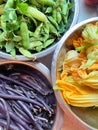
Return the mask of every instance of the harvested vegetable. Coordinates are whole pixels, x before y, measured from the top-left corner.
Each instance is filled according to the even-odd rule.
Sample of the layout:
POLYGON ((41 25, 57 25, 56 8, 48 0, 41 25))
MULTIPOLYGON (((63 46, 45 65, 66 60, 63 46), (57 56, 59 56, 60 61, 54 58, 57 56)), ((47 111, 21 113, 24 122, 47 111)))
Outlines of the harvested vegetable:
POLYGON ((54 123, 55 118, 56 114, 56 100, 53 92, 52 87, 50 83, 39 71, 34 68, 32 69, 27 66, 19 64, 7 64, 5 65, 1 65, 0 68, 0 126, 1 126, 7 130, 51 130, 54 123))
POLYGON ((71 19, 73 18, 73 13, 72 9, 75 3, 70 0, 61 0, 63 1, 57 0, 6 0, 8 1, 2 0, 0 4, 0 50, 6 52, 10 54, 15 58, 16 58, 16 55, 21 54, 29 58, 33 58, 35 53, 39 52, 47 48, 53 44, 60 39, 60 38, 69 27, 71 23, 71 19), (22 52, 20 48, 21 48, 25 51, 22 52))
POLYGON ((65 59, 62 66, 62 71, 58 72, 61 74, 57 77, 59 78, 56 80, 56 85, 54 88, 54 90, 58 90, 60 91, 63 98, 67 103, 73 106, 82 107, 91 107, 93 106, 98 107, 98 67, 98 22, 93 23, 89 24, 88 24, 83 28, 81 33, 77 39, 73 40, 71 47, 73 46, 74 49, 73 50, 69 49, 65 55, 65 59))

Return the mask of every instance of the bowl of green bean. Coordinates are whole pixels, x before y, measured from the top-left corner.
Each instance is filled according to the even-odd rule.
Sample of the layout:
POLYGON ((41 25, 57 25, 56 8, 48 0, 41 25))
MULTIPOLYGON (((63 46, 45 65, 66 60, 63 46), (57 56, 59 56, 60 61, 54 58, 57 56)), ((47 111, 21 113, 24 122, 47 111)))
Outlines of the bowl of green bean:
POLYGON ((53 52, 61 37, 65 34, 67 30, 75 24, 76 24, 78 16, 79 9, 78 0, 14 0, 1 0, 0 3, 0 57, 9 59, 13 59, 26 60, 31 59, 40 58, 49 54, 53 52))

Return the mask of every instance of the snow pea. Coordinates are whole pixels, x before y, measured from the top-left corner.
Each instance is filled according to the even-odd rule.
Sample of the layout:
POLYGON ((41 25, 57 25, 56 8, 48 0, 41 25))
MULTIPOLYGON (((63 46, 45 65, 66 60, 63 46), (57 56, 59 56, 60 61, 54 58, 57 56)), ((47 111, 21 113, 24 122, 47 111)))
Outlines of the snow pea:
POLYGON ((23 47, 27 49, 29 48, 30 42, 29 36, 28 27, 26 22, 22 21, 20 25, 20 29, 22 40, 23 47))

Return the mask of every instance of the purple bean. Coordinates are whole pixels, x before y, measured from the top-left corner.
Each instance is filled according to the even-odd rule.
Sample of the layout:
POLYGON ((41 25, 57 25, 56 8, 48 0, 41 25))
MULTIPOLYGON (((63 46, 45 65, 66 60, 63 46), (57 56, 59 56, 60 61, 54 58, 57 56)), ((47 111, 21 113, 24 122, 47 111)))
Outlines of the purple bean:
POLYGON ((19 124, 17 124, 20 129, 21 130, 26 130, 24 127, 19 124))
POLYGON ((34 101, 36 100, 29 99, 25 97, 19 96, 14 95, 16 96, 14 96, 6 94, 1 94, 0 92, 0 97, 6 99, 15 100, 19 100, 31 103, 39 106, 45 109, 45 108, 41 103, 34 101))
MULTIPOLYGON (((41 99, 32 92, 33 96, 41 103, 43 104, 46 109, 46 111, 47 109, 50 114, 54 111, 44 102, 45 101, 41 99)), ((32 99, 32 96, 31 97, 32 99)))
POLYGON ((23 78, 21 82, 27 85, 38 92, 43 95, 46 95, 46 93, 43 88, 42 90, 39 85, 33 82, 33 84, 29 81, 27 81, 24 79, 23 78))
POLYGON ((4 99, 0 98, 1 103, 3 104, 4 108, 6 114, 7 122, 6 130, 9 130, 10 126, 10 115, 9 114, 7 105, 4 99))
MULTIPOLYGON (((16 114, 15 116, 15 113, 11 111, 12 112, 9 111, 10 118, 11 118, 16 122, 17 122, 26 128, 26 130, 30 130, 29 126, 23 121, 19 118, 18 118, 16 114)), ((1 112, 5 115, 6 114, 4 110, 2 105, 0 103, 0 112, 1 112)))
POLYGON ((14 102, 13 105, 13 106, 17 112, 17 115, 22 116, 20 118, 26 122, 29 123, 33 122, 31 120, 26 113, 22 110, 20 106, 14 102))
POLYGON ((17 90, 13 89, 9 86, 5 86, 6 90, 11 94, 12 93, 16 95, 23 96, 24 96, 21 91, 21 94, 20 91, 15 91, 17 90))
POLYGON ((26 88, 30 90, 31 90, 33 89, 24 84, 16 80, 12 79, 11 78, 4 75, 0 74, 0 78, 11 82, 16 84, 22 87, 26 88))
POLYGON ((28 85, 33 88, 33 89, 38 91, 39 93, 43 95, 47 95, 48 94, 50 90, 49 90, 46 89, 46 90, 42 87, 46 86, 45 87, 47 86, 43 83, 43 86, 41 86, 41 85, 43 81, 42 80, 39 84, 39 81, 37 81, 38 78, 40 81, 39 77, 35 78, 32 77, 27 75, 20 75, 20 79, 19 77, 20 81, 22 81, 24 83, 28 85), (22 79, 23 80, 21 80, 21 79, 22 79), (36 79, 37 80, 35 80, 35 79, 36 79))
POLYGON ((23 121, 18 117, 16 116, 18 115, 13 114, 15 113, 9 112, 12 119, 16 122, 22 125, 26 130, 30 130, 30 127, 27 125, 28 124, 23 121))
POLYGON ((37 120, 42 120, 40 121, 48 122, 48 119, 38 116, 35 116, 37 120))
POLYGON ((35 120, 33 115, 29 109, 27 108, 25 104, 20 101, 18 101, 18 102, 21 107, 29 116, 32 120, 34 122, 36 122, 36 120, 35 120))
MULTIPOLYGON (((0 120, 0 126, 5 127, 7 126, 7 122, 5 120, 1 119, 0 120)), ((9 130, 20 130, 20 128, 12 124, 10 124, 10 126, 9 130)))

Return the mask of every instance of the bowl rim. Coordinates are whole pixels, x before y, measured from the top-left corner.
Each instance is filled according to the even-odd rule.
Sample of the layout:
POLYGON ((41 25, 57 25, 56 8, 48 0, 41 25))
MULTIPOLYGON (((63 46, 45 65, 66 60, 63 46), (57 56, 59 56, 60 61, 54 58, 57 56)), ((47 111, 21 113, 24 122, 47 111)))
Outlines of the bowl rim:
MULTIPOLYGON (((98 20, 98 17, 92 17, 94 18, 89 18, 80 22, 81 23, 78 23, 72 27, 72 28, 67 31, 65 35, 61 38, 60 43, 56 48, 53 56, 51 67, 51 74, 52 82, 53 86, 55 86, 56 76, 56 60, 59 54, 60 50, 64 43, 67 39, 74 31, 83 26, 87 24, 88 23, 93 22, 98 20)), ((56 91, 54 90, 55 95, 59 104, 61 108, 67 116, 68 116, 73 120, 77 121, 77 123, 81 126, 83 126, 86 130, 88 129, 90 130, 94 130, 97 129, 92 126, 88 124, 80 118, 70 109, 68 104, 66 103, 65 103, 64 99, 60 96, 60 92, 58 91, 56 91)))
MULTIPOLYGON (((45 56, 48 55, 54 51, 57 45, 58 43, 59 45, 59 40, 57 43, 42 51, 38 53, 34 53, 34 57, 38 58, 36 59, 41 58, 45 56)), ((16 55, 16 58, 15 58, 11 55, 5 52, 0 51, 0 57, 7 59, 9 59, 16 60, 14 59, 18 60, 27 61, 32 59, 26 57, 22 55, 16 55)), ((74 0, 75 6, 75 10, 72 22, 70 26, 70 28, 76 24, 78 20, 79 12, 79 1, 78 0, 74 0)))

